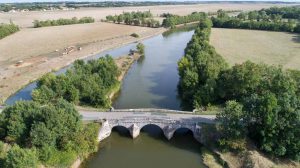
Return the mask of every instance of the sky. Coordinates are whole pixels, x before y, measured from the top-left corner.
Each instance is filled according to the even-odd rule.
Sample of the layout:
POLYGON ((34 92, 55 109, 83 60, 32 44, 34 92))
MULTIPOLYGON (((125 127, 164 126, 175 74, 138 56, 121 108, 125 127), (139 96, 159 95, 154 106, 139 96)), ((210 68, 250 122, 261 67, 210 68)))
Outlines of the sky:
MULTIPOLYGON (((105 0, 107 1, 274 1, 291 2, 300 2, 300 0, 105 0)), ((103 0, 0 0, 0 3, 6 3, 23 2, 50 2, 67 1, 75 1, 73 2, 88 1, 94 2, 105 1, 103 0)))

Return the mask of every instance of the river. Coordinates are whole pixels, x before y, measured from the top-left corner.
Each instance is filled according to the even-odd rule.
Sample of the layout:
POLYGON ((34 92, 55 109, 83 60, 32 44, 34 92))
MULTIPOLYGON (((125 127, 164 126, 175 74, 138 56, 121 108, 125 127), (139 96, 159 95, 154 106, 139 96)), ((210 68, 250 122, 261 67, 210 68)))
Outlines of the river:
MULTIPOLYGON (((200 147, 202 146, 193 137, 191 132, 185 129, 180 129, 176 131, 174 136, 169 142, 164 136, 161 129, 156 126, 150 125, 144 127, 137 139, 132 140, 128 131, 124 128, 118 127, 114 128, 110 137, 100 143, 100 150, 92 156, 84 163, 83 167, 94 168, 142 168, 170 168, 184 168, 182 167, 192 168, 199 167, 197 168, 206 167, 202 164, 200 147)), ((143 41, 145 48, 145 57, 134 64, 123 81, 121 89, 114 101, 113 106, 118 109, 123 108, 157 108, 180 109, 180 101, 177 97, 177 86, 179 78, 177 70, 177 61, 183 56, 186 45, 191 38, 193 31, 187 31, 185 32, 174 32, 165 37, 161 35, 156 36, 143 41)), ((12 104, 17 100, 31 100, 31 91, 36 87, 36 83, 32 83, 11 97, 5 103, 12 104)), ((109 53, 114 57, 127 54, 129 50, 135 48, 136 44, 131 44, 120 48, 115 49, 102 53, 96 55, 87 59, 94 59, 109 53)), ((66 68, 57 72, 57 74, 65 72, 66 68)))

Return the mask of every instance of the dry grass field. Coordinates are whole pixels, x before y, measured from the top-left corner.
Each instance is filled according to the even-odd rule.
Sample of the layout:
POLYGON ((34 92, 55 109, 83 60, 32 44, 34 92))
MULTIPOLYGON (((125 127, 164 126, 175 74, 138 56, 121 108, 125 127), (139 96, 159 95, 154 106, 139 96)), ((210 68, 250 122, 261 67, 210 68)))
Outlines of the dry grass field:
POLYGON ((0 103, 13 93, 29 82, 38 78, 42 75, 50 71, 59 69, 73 62, 74 60, 87 57, 96 53, 130 43, 162 33, 165 29, 161 28, 150 28, 124 25, 120 25, 108 23, 97 22, 97 23, 62 26, 48 27, 35 29, 33 28, 26 28, 12 35, 0 40, 0 103), (73 45, 75 49, 71 53, 64 55, 64 48, 68 47, 73 45), (139 34, 140 38, 134 38, 129 35, 133 33, 139 34), (81 50, 77 49, 81 46, 81 50), (22 64, 18 64, 21 60, 22 64))
POLYGON ((247 11, 252 10, 258 10, 263 8, 267 8, 273 6, 286 6, 289 4, 281 4, 259 3, 238 3, 240 4, 232 3, 213 3, 211 4, 185 5, 176 5, 156 6, 134 7, 128 7, 106 8, 82 8, 78 10, 70 11, 63 11, 29 12, 5 13, 0 13, 0 23, 4 22, 5 23, 11 20, 22 27, 31 27, 34 20, 42 20, 64 18, 80 17, 89 16, 93 17, 97 20, 104 19, 108 15, 112 15, 119 14, 123 12, 140 11, 145 11, 150 10, 156 17, 163 13, 171 13, 181 15, 186 15, 196 11, 201 12, 199 11, 206 12, 213 12, 219 9, 228 10, 243 10, 247 11))
POLYGON ((278 32, 261 31, 251 30, 225 29, 213 28, 211 36, 211 43, 222 56, 232 65, 236 63, 241 63, 248 60, 258 63, 264 63, 268 64, 281 65, 285 68, 297 69, 300 70, 300 35, 297 34, 278 32))

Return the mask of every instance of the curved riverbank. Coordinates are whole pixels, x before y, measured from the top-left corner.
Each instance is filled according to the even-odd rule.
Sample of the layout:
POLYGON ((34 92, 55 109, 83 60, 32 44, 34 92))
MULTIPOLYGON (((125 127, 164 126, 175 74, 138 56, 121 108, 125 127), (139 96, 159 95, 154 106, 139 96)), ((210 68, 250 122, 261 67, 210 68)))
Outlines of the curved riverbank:
POLYGON ((132 37, 128 34, 122 35, 107 39, 86 43, 81 44, 77 44, 76 47, 80 47, 82 48, 65 55, 60 55, 60 53, 55 51, 50 53, 44 54, 38 56, 23 60, 23 63, 19 65, 12 64, 6 67, 4 66, 0 68, 0 77, 2 78, 0 82, 0 104, 3 104, 7 99, 26 86, 39 78, 46 73, 53 71, 57 71, 72 64, 75 60, 80 59, 86 59, 93 56, 103 52, 124 46, 131 43, 149 38, 163 33, 167 29, 161 28, 157 29, 148 29, 139 33, 140 38, 136 38, 132 37))

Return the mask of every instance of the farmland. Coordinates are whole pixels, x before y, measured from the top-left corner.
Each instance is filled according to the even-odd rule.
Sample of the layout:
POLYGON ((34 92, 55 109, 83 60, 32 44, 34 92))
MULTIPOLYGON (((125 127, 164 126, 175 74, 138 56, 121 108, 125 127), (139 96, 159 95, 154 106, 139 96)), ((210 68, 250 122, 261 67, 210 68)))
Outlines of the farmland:
POLYGON ((229 29, 213 28, 211 38, 211 43, 222 56, 232 65, 237 63, 241 63, 247 60, 252 61, 256 63, 264 63, 268 64, 281 65, 285 68, 294 69, 299 69, 300 59, 299 55, 300 51, 300 35, 296 34, 280 32, 257 31, 255 30, 245 30, 229 29))

